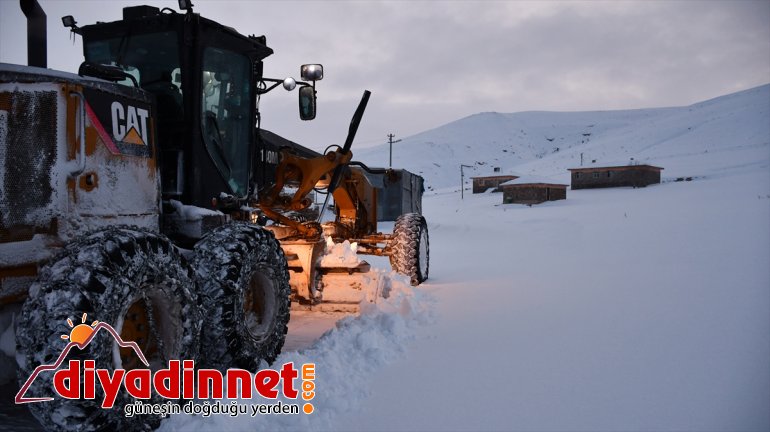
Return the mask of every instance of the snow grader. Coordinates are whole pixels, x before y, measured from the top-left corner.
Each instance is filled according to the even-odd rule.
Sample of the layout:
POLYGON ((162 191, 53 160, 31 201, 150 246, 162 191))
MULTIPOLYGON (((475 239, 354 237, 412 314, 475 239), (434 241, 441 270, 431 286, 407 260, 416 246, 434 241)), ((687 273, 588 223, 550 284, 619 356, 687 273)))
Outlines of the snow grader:
MULTIPOLYGON (((0 64, 0 306, 13 315, 18 375, 23 382, 38 365, 52 362, 61 351, 71 317, 88 316, 111 324, 124 340, 135 341, 153 367, 162 367, 171 359, 195 359, 200 367, 258 369, 263 361, 270 364, 281 352, 292 307, 315 309, 353 308, 366 297, 361 286, 374 283, 380 292, 387 292, 388 273, 373 271, 367 263, 323 264, 327 240, 355 242, 358 253, 389 257, 392 268, 418 285, 428 277, 428 232, 425 218, 415 213, 399 216, 392 235, 377 231, 376 192, 364 175, 369 167, 352 159, 351 147, 370 95, 366 90, 354 114, 343 146, 332 146, 321 156, 311 157, 292 148, 272 149, 263 140, 258 99, 276 87, 299 88, 299 118, 310 121, 316 114, 316 83, 324 77, 322 65, 302 65, 300 81, 264 77, 262 61, 272 53, 264 36, 247 36, 193 12, 190 1, 180 0, 180 11, 144 6, 124 8, 122 20, 79 27, 72 16, 63 17, 63 24, 83 39, 84 60, 77 74, 46 69, 45 14, 35 0, 19 1, 28 19, 28 66, 0 64), (335 219, 326 221, 320 216, 310 219, 306 216, 313 190, 334 198, 335 219)), ((34 415, 46 428, 57 430, 137 430, 153 428, 161 420, 157 417, 127 418, 118 410, 100 409, 97 400, 56 399, 29 405, 34 415)), ((69 352, 68 359, 94 359, 97 368, 132 368, 140 366, 130 349, 122 349, 106 334, 98 334, 86 348, 69 352)), ((51 395, 51 383, 37 379, 28 394, 51 395)))

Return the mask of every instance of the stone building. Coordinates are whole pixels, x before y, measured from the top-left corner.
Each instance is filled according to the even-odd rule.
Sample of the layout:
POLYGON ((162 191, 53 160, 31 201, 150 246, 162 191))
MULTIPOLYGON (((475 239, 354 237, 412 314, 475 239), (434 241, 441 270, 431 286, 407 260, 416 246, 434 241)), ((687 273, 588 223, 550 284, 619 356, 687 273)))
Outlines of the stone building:
POLYGON ((502 183, 518 178, 516 175, 493 175, 489 176, 485 176, 471 177, 473 184, 473 194, 483 193, 492 188, 494 192, 500 192, 499 186, 502 183))
POLYGON ((585 167, 569 169, 571 176, 571 187, 573 190, 591 188, 624 187, 644 187, 648 185, 660 183, 661 179, 661 171, 664 168, 643 164, 638 165, 591 167, 585 167))
POLYGON ((550 179, 541 178, 526 176, 518 178, 499 185, 503 192, 503 204, 513 203, 528 204, 539 204, 546 201, 552 201, 566 199, 566 191, 567 185, 558 183, 550 179))

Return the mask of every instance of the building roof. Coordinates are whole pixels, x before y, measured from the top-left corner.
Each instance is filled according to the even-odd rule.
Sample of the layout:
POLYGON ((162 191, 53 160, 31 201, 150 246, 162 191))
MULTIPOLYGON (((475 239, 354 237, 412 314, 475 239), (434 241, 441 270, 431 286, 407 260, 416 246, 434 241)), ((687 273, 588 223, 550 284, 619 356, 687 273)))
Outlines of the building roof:
POLYGON ((507 179, 513 178, 515 178, 520 177, 514 174, 496 174, 498 175, 480 176, 474 176, 470 178, 473 179, 500 179, 509 178, 507 179))
POLYGON ((596 165, 580 167, 576 168, 570 168, 567 170, 572 171, 583 172, 587 171, 618 170, 632 170, 637 169, 650 170, 655 170, 659 171, 664 169, 664 168, 651 165, 647 164, 623 164, 620 163, 616 164, 608 164, 600 166, 596 165))
POLYGON ((413 177, 419 177, 423 182, 424 180, 422 176, 415 174, 405 169, 395 169, 376 167, 367 167, 368 169, 375 170, 375 172, 371 172, 364 169, 361 170, 364 175, 374 187, 380 188, 384 188, 392 184, 401 183, 406 177, 407 181, 413 177))
POLYGON ((522 176, 513 180, 507 181, 499 186, 512 186, 535 185, 549 186, 560 187, 567 187, 567 184, 559 183, 552 179, 543 177, 534 176, 528 175, 530 176, 522 176))

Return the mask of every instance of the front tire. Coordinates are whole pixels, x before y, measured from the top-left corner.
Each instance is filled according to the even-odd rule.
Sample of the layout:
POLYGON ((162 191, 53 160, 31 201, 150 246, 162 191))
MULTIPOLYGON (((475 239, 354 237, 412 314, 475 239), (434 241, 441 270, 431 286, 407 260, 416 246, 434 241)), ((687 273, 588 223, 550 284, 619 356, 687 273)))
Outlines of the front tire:
POLYGON ((281 352, 288 328, 290 301, 288 266, 280 245, 271 232, 254 225, 237 223, 218 227, 196 244, 193 265, 207 316, 203 334, 206 367, 222 369, 237 367, 253 371, 258 370, 261 359, 271 364, 281 352))
POLYGON ((391 266, 395 271, 410 277, 412 286, 416 286, 427 280, 429 271, 429 242, 427 222, 423 216, 417 213, 407 213, 398 217, 395 224, 391 242, 389 246, 389 254, 391 266))
MULTIPOLYGON (((193 285, 193 276, 189 267, 174 246, 164 236, 136 227, 110 227, 90 234, 70 244, 54 260, 41 270, 38 280, 31 286, 16 327, 18 373, 21 386, 39 364, 53 364, 69 341, 62 339, 63 334, 74 340, 76 333, 67 320, 77 326, 90 326, 96 320, 110 324, 121 336, 122 340, 136 342, 153 369, 166 366, 169 359, 195 359, 198 353, 200 325, 200 307, 193 285)), ((125 391, 120 391, 113 409, 102 409, 103 392, 97 384, 96 399, 66 399, 56 396, 52 401, 29 404, 30 410, 47 430, 77 430, 81 431, 114 430, 130 431, 155 429, 161 420, 159 416, 140 416, 127 419, 123 413, 123 406, 134 401, 125 391)), ((71 360, 81 360, 81 382, 83 378, 83 360, 95 360, 96 369, 107 369, 145 367, 130 348, 119 348, 109 331, 100 331, 83 350, 73 347, 64 361, 63 367, 71 360)), ((41 375, 26 392, 27 397, 55 396, 52 380, 41 375)), ((156 395, 149 403, 166 402, 156 395)))

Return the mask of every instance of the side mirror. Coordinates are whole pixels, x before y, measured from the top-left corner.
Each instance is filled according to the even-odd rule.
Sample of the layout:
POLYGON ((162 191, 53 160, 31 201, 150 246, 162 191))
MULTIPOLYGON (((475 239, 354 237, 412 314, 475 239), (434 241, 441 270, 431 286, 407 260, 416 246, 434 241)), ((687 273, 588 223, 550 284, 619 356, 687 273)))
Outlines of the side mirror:
POLYGON ((318 81, 323 79, 323 66, 319 64, 306 64, 301 66, 301 79, 304 81, 318 81))
POLYGON ((299 90, 299 111, 301 120, 313 120, 316 116, 316 96, 314 88, 311 86, 302 86, 299 90))

